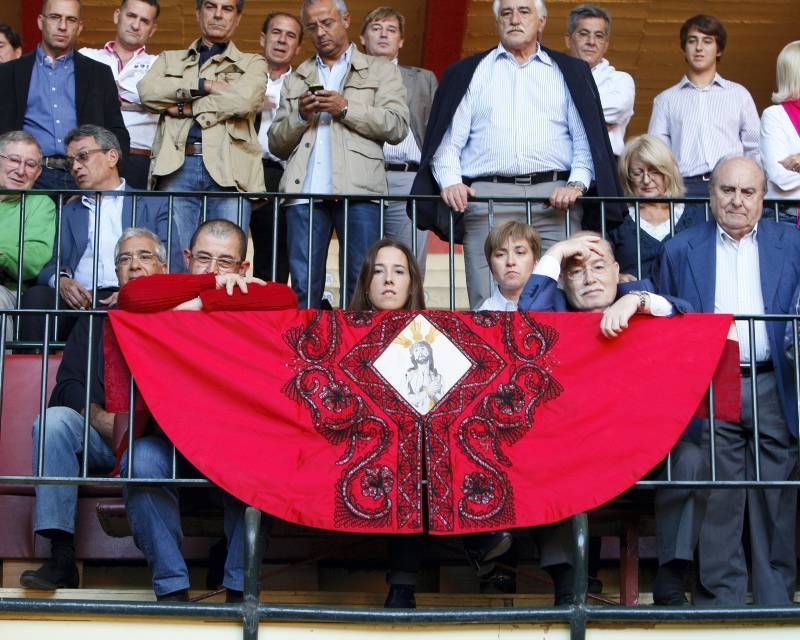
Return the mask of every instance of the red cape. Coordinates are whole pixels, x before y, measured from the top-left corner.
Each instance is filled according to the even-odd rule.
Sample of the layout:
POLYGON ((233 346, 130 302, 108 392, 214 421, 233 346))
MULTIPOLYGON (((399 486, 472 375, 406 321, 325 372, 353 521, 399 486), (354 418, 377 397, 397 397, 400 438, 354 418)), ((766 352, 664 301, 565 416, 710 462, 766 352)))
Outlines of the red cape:
MULTIPOLYGON (((725 315, 688 315, 666 319, 636 316, 622 336, 609 341, 600 334, 598 313, 321 312, 292 310, 269 312, 166 312, 142 315, 112 310, 109 315, 125 359, 154 418, 184 456, 213 482, 245 502, 280 518, 304 525, 342 531, 452 534, 549 523, 598 506, 626 490, 665 457, 692 418, 719 363, 732 317, 725 315), (423 478, 429 481, 423 501, 423 478)), ((722 390, 717 383, 716 395, 738 394, 738 384, 722 390)))

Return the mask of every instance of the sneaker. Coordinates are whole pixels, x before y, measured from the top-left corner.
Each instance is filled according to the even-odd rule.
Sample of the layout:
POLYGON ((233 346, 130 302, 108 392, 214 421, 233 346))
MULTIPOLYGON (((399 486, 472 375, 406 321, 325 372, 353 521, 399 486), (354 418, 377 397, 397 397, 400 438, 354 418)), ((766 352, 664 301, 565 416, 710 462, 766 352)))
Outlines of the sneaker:
POLYGON ((79 575, 77 567, 74 563, 66 565, 60 564, 51 558, 46 561, 38 570, 27 570, 22 573, 20 577, 20 583, 23 587, 31 589, 48 590, 55 590, 61 588, 78 588, 79 584, 79 575))
POLYGON ((384 608, 393 608, 416 609, 415 592, 415 587, 411 585, 399 585, 391 585, 390 589, 384 604, 384 608))

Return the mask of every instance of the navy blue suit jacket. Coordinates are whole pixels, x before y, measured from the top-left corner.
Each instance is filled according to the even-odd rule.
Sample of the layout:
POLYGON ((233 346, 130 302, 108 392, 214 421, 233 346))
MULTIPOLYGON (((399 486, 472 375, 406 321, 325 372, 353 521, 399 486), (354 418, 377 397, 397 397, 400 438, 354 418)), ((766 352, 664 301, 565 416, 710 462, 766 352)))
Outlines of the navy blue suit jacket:
MULTIPOLYGON (((89 221, 90 215, 79 197, 63 206, 60 228, 61 248, 61 268, 74 272, 88 245, 89 221)), ((167 235, 168 218, 167 197, 147 197, 143 196, 136 199, 136 226, 148 228, 155 233, 165 242, 167 235)), ((122 230, 133 226, 133 197, 125 197, 123 202, 122 217, 122 230)), ((49 280, 56 272, 56 252, 40 273, 37 279, 39 284, 49 285, 49 280)), ((126 187, 126 194, 131 195, 137 192, 133 189, 126 187)))
MULTIPOLYGON (((675 295, 685 299, 699 312, 713 313, 715 304, 717 223, 711 221, 685 230, 665 243, 661 258, 657 290, 662 294, 675 295)), ((760 220, 756 236, 759 253, 760 278, 765 311, 768 314, 793 314, 792 299, 800 281, 800 235, 793 225, 766 220, 760 220)), ((787 322, 766 322, 772 363, 774 367, 781 402, 790 433, 795 435, 798 417, 792 367, 784 350, 784 336, 787 322)))

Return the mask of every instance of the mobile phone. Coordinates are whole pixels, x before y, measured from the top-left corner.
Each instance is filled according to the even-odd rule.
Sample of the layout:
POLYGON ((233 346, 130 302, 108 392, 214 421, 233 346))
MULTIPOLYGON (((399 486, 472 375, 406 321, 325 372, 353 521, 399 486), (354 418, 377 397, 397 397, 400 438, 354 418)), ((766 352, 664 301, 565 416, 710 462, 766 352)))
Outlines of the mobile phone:
POLYGON ((313 84, 315 85, 310 85, 307 90, 313 94, 319 91, 323 91, 324 90, 324 86, 319 84, 313 84))

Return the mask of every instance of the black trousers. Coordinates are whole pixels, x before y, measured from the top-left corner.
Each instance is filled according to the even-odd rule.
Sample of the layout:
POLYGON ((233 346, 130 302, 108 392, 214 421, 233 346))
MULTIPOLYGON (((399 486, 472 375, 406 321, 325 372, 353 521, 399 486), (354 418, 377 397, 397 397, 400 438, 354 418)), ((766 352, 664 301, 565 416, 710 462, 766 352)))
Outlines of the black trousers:
MULTIPOLYGON (((289 271, 286 218, 279 209, 277 239, 273 236, 275 212, 274 202, 271 198, 265 204, 252 210, 250 225, 250 230, 253 242, 253 275, 264 280, 287 283, 289 279, 289 271), (277 255, 275 273, 273 274, 273 255, 277 255)), ((265 182, 267 191, 276 193, 283 171, 282 166, 272 160, 263 160, 265 182)))

